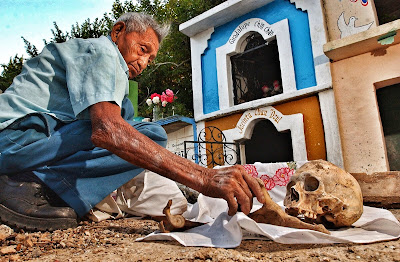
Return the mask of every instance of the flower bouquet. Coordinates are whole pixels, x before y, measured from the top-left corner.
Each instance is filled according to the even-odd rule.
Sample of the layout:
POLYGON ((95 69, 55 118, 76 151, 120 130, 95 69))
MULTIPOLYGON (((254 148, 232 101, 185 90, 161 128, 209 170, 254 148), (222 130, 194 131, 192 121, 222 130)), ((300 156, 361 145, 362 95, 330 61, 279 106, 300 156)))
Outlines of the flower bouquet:
POLYGON ((173 103, 176 98, 177 100, 177 98, 172 90, 168 89, 166 89, 161 95, 157 93, 153 93, 146 101, 146 102, 148 106, 153 108, 153 117, 152 122, 156 121, 162 118, 165 110, 168 105, 173 103))

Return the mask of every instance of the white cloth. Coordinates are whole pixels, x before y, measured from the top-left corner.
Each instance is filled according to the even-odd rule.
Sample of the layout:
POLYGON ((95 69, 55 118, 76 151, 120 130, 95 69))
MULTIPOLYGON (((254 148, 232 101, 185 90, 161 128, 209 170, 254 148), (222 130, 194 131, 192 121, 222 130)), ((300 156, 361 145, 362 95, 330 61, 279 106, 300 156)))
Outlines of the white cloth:
POLYGON ((100 221, 108 219, 116 219, 124 217, 128 215, 141 216, 163 216, 162 210, 166 205, 168 200, 172 199, 171 214, 181 214, 187 210, 187 201, 175 182, 150 171, 146 170, 119 188, 112 194, 108 196, 91 210, 88 217, 94 221, 100 221))
MULTIPOLYGON (((364 206, 364 212, 361 218, 350 228, 344 228, 330 231, 332 235, 310 230, 289 228, 267 224, 257 223, 241 212, 231 217, 227 214, 228 206, 226 200, 210 198, 200 194, 196 203, 183 214, 186 219, 208 224, 191 229, 184 232, 162 233, 156 232, 136 240, 176 240, 184 246, 198 246, 228 248, 233 248, 239 246, 242 239, 269 239, 280 243, 291 244, 311 243, 315 244, 326 243, 367 243, 400 238, 400 223, 389 211, 381 209, 364 206)), ((253 176, 262 179, 272 199, 283 208, 283 202, 286 192, 286 186, 291 176, 295 170, 306 162, 275 163, 256 163, 252 165, 244 165, 245 170, 253 176)), ((262 206, 255 198, 252 213, 262 206)))
MULTIPOLYGON (((138 238, 137 241, 148 240, 175 240, 185 246, 199 246, 208 247, 231 248, 238 247, 243 239, 269 239, 280 243, 289 244, 312 244, 335 243, 369 243, 387 240, 392 240, 400 237, 400 224, 390 211, 382 209, 364 206, 364 212, 361 218, 349 228, 343 228, 334 230, 330 230, 331 235, 311 230, 290 228, 261 223, 257 223, 241 212, 231 217, 225 212, 228 208, 225 200, 211 198, 200 195, 197 203, 188 211, 183 216, 194 221, 205 222, 212 221, 207 224, 182 232, 163 233, 155 232, 142 238, 138 238)), ((262 207, 259 203, 258 208, 262 207)))

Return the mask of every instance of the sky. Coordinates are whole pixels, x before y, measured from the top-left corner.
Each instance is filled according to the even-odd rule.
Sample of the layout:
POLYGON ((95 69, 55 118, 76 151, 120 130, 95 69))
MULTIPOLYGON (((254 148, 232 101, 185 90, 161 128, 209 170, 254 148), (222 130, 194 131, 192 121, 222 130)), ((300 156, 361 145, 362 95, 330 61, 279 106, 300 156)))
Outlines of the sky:
POLYGON ((36 46, 40 52, 44 46, 43 39, 49 40, 52 36, 51 29, 54 29, 53 22, 56 21, 60 29, 64 32, 70 32, 71 26, 77 22, 80 24, 89 18, 93 21, 96 17, 101 18, 105 12, 110 12, 113 4, 114 0, 0 0, 0 64, 7 64, 9 60, 17 54, 29 59, 29 55, 25 53, 24 43, 21 37, 22 36, 36 46))

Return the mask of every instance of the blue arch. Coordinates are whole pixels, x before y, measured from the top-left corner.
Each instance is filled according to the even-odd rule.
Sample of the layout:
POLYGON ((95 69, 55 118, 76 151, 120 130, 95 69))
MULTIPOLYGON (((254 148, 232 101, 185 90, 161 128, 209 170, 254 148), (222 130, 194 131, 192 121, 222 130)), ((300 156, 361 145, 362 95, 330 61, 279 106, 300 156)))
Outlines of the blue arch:
POLYGON ((308 14, 298 9, 287 0, 276 0, 271 3, 233 20, 228 23, 216 28, 209 41, 207 48, 202 56, 203 106, 203 110, 204 114, 210 113, 219 110, 218 86, 216 64, 216 49, 227 42, 231 34, 238 25, 244 21, 251 18, 259 18, 263 19, 270 24, 273 24, 287 18, 289 23, 289 28, 292 47, 293 59, 295 73, 295 77, 297 89, 302 89, 316 85, 316 81, 311 42, 308 14))

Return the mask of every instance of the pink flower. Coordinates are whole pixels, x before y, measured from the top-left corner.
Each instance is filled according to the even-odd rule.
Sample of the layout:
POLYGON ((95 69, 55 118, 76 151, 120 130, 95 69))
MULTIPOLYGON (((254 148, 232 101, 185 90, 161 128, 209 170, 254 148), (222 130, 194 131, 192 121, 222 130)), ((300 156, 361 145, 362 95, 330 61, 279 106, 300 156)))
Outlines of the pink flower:
POLYGON ((277 170, 275 175, 274 175, 273 179, 276 185, 282 186, 286 186, 288 183, 291 176, 293 175, 294 171, 294 170, 287 167, 284 167, 277 170))
POLYGON ((263 175, 260 177, 261 179, 264 183, 265 188, 268 190, 270 190, 274 188, 275 186, 275 182, 273 178, 271 178, 267 175, 263 175))
POLYGON ((162 102, 167 101, 167 97, 168 97, 165 93, 164 91, 161 95, 161 100, 162 102))
POLYGON ((172 90, 168 89, 166 89, 165 92, 167 96, 174 97, 174 92, 172 90))
POLYGON ((278 80, 276 80, 273 82, 274 90, 277 91, 281 88, 280 84, 278 80))
POLYGON ((165 101, 169 103, 172 103, 176 97, 174 95, 173 91, 169 89, 165 89, 167 90, 164 92, 162 92, 161 99, 161 101, 165 101))
POLYGON ((162 101, 162 106, 164 107, 169 103, 167 101, 162 101))

